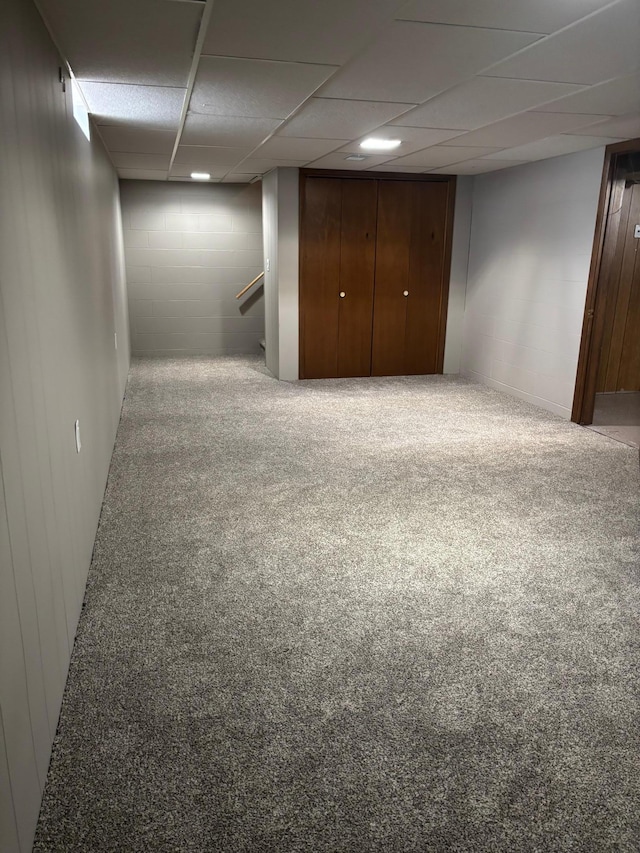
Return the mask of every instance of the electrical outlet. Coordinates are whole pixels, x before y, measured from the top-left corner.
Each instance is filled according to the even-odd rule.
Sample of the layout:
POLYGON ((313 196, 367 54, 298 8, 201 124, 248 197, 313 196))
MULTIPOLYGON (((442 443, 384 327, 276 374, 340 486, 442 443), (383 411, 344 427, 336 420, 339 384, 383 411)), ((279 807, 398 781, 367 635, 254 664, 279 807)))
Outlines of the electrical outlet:
POLYGON ((79 420, 75 420, 75 438, 77 453, 80 453, 82 446, 80 436, 80 427, 79 420))

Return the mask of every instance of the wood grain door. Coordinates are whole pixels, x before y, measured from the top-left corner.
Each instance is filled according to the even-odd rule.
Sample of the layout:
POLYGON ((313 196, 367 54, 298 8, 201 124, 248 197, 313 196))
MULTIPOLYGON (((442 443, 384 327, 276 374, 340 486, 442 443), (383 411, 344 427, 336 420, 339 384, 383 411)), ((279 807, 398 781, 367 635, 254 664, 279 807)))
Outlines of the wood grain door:
POLYGON ((330 377, 369 376, 371 369, 371 342, 376 241, 377 181, 330 178, 312 178, 305 181, 302 195, 300 285, 301 327, 301 377, 306 379, 330 377))
POLYGON ((398 375, 435 373, 442 371, 442 349, 448 287, 447 275, 451 193, 449 184, 382 180, 379 185, 372 360, 372 375, 398 375))
POLYGON ((596 390, 600 392, 640 391, 640 238, 635 237, 635 228, 640 222, 640 184, 628 183, 623 194, 620 224, 617 237, 615 253, 610 266, 610 274, 606 283, 607 293, 604 321, 604 334, 596 390))

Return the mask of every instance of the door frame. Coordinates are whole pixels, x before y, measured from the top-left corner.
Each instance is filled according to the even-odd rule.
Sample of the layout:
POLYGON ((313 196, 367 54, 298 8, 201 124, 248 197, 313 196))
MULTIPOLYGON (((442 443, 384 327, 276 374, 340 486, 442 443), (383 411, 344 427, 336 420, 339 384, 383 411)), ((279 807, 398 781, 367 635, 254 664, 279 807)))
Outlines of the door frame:
MULTIPOLYGON (((457 176, 452 174, 425 174, 382 172, 368 172, 364 170, 349 170, 301 168, 299 172, 299 233, 302 234, 303 205, 306 179, 315 177, 391 181, 410 181, 447 183, 447 210, 445 226, 445 239, 441 291, 437 348, 437 374, 443 374, 446 329, 448 309, 456 192, 457 176)), ((305 309, 303 291, 300 286, 299 296, 299 378, 304 380, 304 313, 305 309)))
POLYGON ((616 187, 615 175, 618 155, 636 152, 640 152, 640 137, 606 146, 587 289, 571 420, 584 425, 592 423, 595 403, 596 387, 600 358, 600 351, 603 341, 605 321, 606 283, 605 279, 615 250, 617 231, 617 225, 611 229, 607 228, 609 218, 615 210, 615 204, 620 196, 620 186, 616 187))

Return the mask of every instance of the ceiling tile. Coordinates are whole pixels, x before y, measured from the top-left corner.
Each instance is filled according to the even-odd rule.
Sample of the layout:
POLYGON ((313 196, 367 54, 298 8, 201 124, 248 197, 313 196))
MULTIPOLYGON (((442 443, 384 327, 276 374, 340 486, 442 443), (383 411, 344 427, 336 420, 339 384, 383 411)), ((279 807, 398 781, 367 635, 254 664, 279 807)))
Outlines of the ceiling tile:
POLYGON ((411 127, 406 127, 398 125, 387 126, 375 129, 371 134, 363 136, 339 149, 343 151, 358 153, 367 153, 360 148, 360 143, 370 135, 380 139, 401 139, 401 145, 392 152, 396 156, 402 156, 446 141, 460 135, 463 131, 455 130, 431 129, 411 127))
POLYGON ((176 133, 171 131, 159 131, 145 130, 116 126, 100 126, 99 133, 109 151, 133 153, 166 154, 171 154, 176 140, 176 133))
POLYGON ((420 166, 426 170, 456 163, 471 159, 476 159, 496 151, 496 148, 488 147, 463 147, 436 146, 392 161, 394 166, 420 166))
POLYGON ((481 174, 513 167, 529 161, 523 160, 519 161, 505 160, 472 159, 450 166, 441 167, 436 169, 429 170, 430 173, 443 174, 472 175, 481 174))
POLYGON ((379 156, 367 156, 367 159, 362 161, 351 161, 346 159, 347 153, 343 152, 341 153, 333 153, 309 163, 309 168, 321 168, 347 170, 361 171, 381 164, 389 159, 389 155, 379 156))
POLYGON ((120 168, 117 170, 118 176, 122 179, 133 179, 142 180, 165 181, 167 178, 167 171, 152 170, 134 169, 120 168))
POLYGON ((342 65, 369 40, 372 32, 387 20, 391 20, 399 5, 399 0, 323 0, 319 2, 304 3, 299 0, 279 0, 275 2, 260 0, 216 0, 211 21, 204 44, 203 53, 217 55, 342 65))
MULTIPOLYGON (((188 178, 196 169, 193 165, 185 164, 175 164, 175 162, 170 171, 170 178, 174 177, 188 178)), ((208 166, 207 168, 202 170, 209 172, 213 181, 222 179, 226 175, 229 170, 228 168, 215 168, 208 166)))
POLYGON ((230 173, 224 177, 222 183, 247 183, 251 182, 255 178, 255 174, 234 173, 230 173))
POLYGON ((407 103, 396 103, 316 98, 312 98, 279 132, 279 136, 288 136, 314 138, 336 138, 351 139, 358 138, 405 112, 414 105, 407 103))
POLYGON ((128 84, 98 83, 86 81, 78 81, 93 119, 100 125, 126 125, 155 130, 172 129, 177 132, 180 120, 186 89, 154 86, 141 86, 128 84))
POLYGON ((399 18, 407 20, 523 31, 539 33, 552 33, 609 4, 611 0, 537 0, 481 0, 446 0, 411 0, 403 7, 399 18))
POLYGON ((640 112, 640 73, 630 75, 613 79, 604 83, 585 88, 574 94, 544 105, 544 111, 551 112, 573 112, 615 116, 633 112, 640 112))
POLYGON ((442 128, 454 128, 470 130, 487 125, 504 118, 542 104, 549 100, 581 89, 577 85, 484 77, 476 77, 432 99, 396 120, 398 124, 419 127, 442 128))
POLYGON ((640 70, 640 5, 637 0, 620 0, 601 11, 537 43, 518 55, 498 64, 487 73, 491 76, 510 77, 563 82, 594 84, 640 70))
POLYGON ((280 123, 280 119, 251 118, 215 116, 191 113, 187 116, 181 140, 182 144, 236 147, 255 147, 273 133, 280 123))
POLYGON ((308 160, 314 159, 342 147, 348 141, 344 139, 316 139, 274 136, 252 153, 258 158, 266 158, 308 160))
POLYGON ((177 149, 173 164, 193 166, 192 171, 201 166, 206 167, 206 171, 213 169, 228 169, 238 163, 249 154, 251 149, 243 148, 181 145, 177 149))
POLYGON ((426 170, 424 167, 410 166, 394 166, 393 163, 386 162, 386 163, 375 166, 370 168, 370 171, 375 172, 393 172, 411 174, 424 174, 426 170))
POLYGON ((56 40, 78 79, 106 82, 115 82, 186 87, 203 8, 202 4, 162 2, 155 0, 64 0, 39 0, 38 4, 56 36, 56 40))
POLYGON ((508 148, 548 136, 569 131, 582 126, 593 124, 595 117, 591 115, 533 112, 526 112, 452 139, 450 144, 492 146, 503 148, 508 148))
POLYGON ((265 118, 286 118, 336 70, 331 66, 218 57, 203 57, 200 62, 190 106, 191 111, 204 114, 265 118))
POLYGON ((535 41, 538 37, 533 35, 496 30, 402 22, 393 23, 364 53, 350 62, 323 87, 320 93, 322 97, 420 103, 535 41))
POLYGON ((282 167, 301 167, 306 165, 308 160, 278 159, 254 158, 250 158, 241 162, 234 171, 241 173, 256 175, 257 174, 263 174, 275 168, 282 167))
POLYGON ((582 134, 595 136, 614 137, 622 140, 633 139, 640 136, 640 114, 636 113, 631 115, 615 117, 603 122, 591 125, 588 129, 575 130, 577 134, 582 135, 582 134))
POLYGON ((111 157, 112 161, 117 168, 152 170, 159 170, 167 172, 169 168, 170 158, 170 154, 150 154, 111 152, 111 157))
POLYGON ((528 161, 539 160, 606 145, 612 142, 611 138, 591 136, 561 135, 549 137, 503 151, 496 155, 488 155, 487 159, 492 160, 498 157, 502 160, 528 161))

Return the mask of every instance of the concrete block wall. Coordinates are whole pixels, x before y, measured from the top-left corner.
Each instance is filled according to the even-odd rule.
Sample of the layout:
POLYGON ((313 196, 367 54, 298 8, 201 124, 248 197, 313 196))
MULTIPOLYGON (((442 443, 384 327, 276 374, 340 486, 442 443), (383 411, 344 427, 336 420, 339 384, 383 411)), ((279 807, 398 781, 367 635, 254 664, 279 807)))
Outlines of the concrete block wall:
POLYGON ((121 195, 131 331, 132 354, 140 356, 189 355, 221 355, 259 352, 259 342, 264 336, 264 299, 261 284, 239 301, 234 296, 263 269, 261 184, 191 184, 183 182, 121 181, 121 195))

